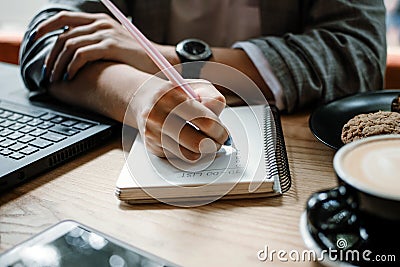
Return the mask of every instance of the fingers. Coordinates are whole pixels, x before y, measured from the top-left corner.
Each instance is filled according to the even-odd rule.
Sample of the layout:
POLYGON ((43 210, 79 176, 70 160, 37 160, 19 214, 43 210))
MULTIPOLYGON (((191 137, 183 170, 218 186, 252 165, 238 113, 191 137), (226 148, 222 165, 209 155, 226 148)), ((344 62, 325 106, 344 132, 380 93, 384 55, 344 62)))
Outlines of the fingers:
POLYGON ((201 103, 195 100, 191 99, 187 101, 176 107, 173 111, 176 115, 185 121, 189 121, 199 128, 199 130, 220 144, 223 144, 228 137, 228 132, 222 124, 217 115, 201 103))
MULTIPOLYGON (((180 88, 174 88, 169 90, 161 96, 154 106, 153 110, 157 111, 156 116, 164 122, 168 114, 173 113, 183 121, 192 123, 204 134, 208 137, 210 137, 218 143, 223 144, 228 136, 227 130, 222 125, 217 115, 201 103, 194 99, 189 98, 180 88)), ((216 89, 209 83, 203 83, 202 86, 207 87, 208 94, 203 95, 205 98, 210 99, 215 95, 220 95, 213 92, 216 89)), ((153 116, 149 116, 150 120, 153 116)), ((177 140, 176 137, 172 139, 177 140)))
MULTIPOLYGON (((79 54, 78 58, 80 59, 84 58, 81 55, 85 50, 101 41, 96 38, 97 37, 92 35, 88 36, 82 36, 68 40, 62 50, 58 54, 56 59, 49 57, 48 63, 46 65, 48 69, 52 70, 51 73, 50 82, 54 82, 59 80, 63 78, 67 79, 72 78, 75 73, 71 73, 71 72, 68 66, 75 63, 72 60, 72 58, 76 58, 79 54)), ((99 60, 103 55, 98 54, 99 60)), ((84 64, 80 64, 81 68, 84 64)), ((84 62, 87 63, 88 61, 84 62)))
MULTIPOLYGON (((169 152, 173 155, 186 161, 197 159, 206 154, 216 153, 228 137, 227 131, 217 116, 208 108, 201 103, 188 97, 181 88, 175 88, 165 91, 142 117, 145 129, 143 132, 146 140, 150 140, 155 147, 162 148, 169 152), (192 122, 193 124, 187 123, 192 122)), ((208 98, 219 97, 219 95, 211 91, 216 89, 209 83, 204 84, 208 86, 209 94, 204 90, 204 97, 208 98)), ((160 150, 153 147, 152 151, 158 155, 161 154, 160 150)), ((163 154, 165 157, 165 150, 163 154)), ((209 102, 212 102, 210 98, 209 102)))
POLYGON ((108 48, 109 46, 105 40, 103 40, 99 43, 85 46, 77 50, 74 55, 67 68, 67 72, 69 75, 69 79, 72 79, 81 68, 88 63, 91 62, 102 59, 109 59, 108 52, 108 48))
POLYGON ((68 26, 72 28, 83 25, 86 25, 91 23, 98 19, 106 19, 108 16, 105 14, 93 14, 81 12, 74 12, 62 11, 40 24, 37 30, 34 40, 36 40, 48 33, 64 27, 64 26, 68 26))
MULTIPOLYGON (((163 126, 159 131, 155 131, 160 122, 148 119, 147 125, 148 129, 152 129, 152 134, 159 137, 152 140, 164 147, 163 141, 160 137, 162 132, 162 136, 168 136, 168 138, 172 139, 175 143, 179 144, 184 148, 192 152, 197 153, 214 153, 219 150, 221 146, 220 144, 215 142, 215 141, 205 134, 189 124, 185 121, 178 117, 173 114, 171 114, 162 122, 163 126)), ((156 119, 159 120, 159 117, 156 119)))
POLYGON ((99 42, 99 35, 98 31, 110 27, 109 25, 100 21, 96 21, 89 25, 80 26, 69 30, 59 36, 53 48, 49 54, 46 60, 45 64, 48 70, 58 69, 65 70, 67 65, 66 59, 71 58, 71 55, 79 48, 83 46, 99 42), (54 64, 58 61, 65 64, 60 65, 54 64), (95 32, 98 35, 94 35, 95 32))
POLYGON ((66 45, 66 48, 61 52, 54 65, 54 66, 50 81, 53 82, 57 81, 61 79, 68 80, 73 79, 79 70, 84 67, 87 63, 103 59, 113 58, 109 56, 110 52, 109 48, 112 41, 107 40, 103 40, 100 38, 96 38, 96 36, 84 36, 71 41, 71 45, 66 45))
POLYGON ((157 140, 157 137, 153 137, 147 136, 145 139, 146 148, 153 154, 159 157, 165 157, 171 159, 178 158, 186 162, 193 163, 197 161, 197 160, 201 158, 201 153, 196 153, 187 149, 176 142, 168 136, 162 134, 162 141, 157 140), (162 146, 158 145, 162 142, 162 146))
POLYGON ((225 99, 221 93, 209 82, 204 80, 191 80, 189 85, 200 95, 200 102, 193 99, 189 99, 186 94, 184 94, 182 90, 178 88, 171 90, 164 95, 162 99, 162 106, 166 108, 166 112, 172 112, 185 121, 188 121, 194 124, 201 131, 214 140, 219 144, 224 144, 228 137, 228 132, 219 120, 218 116, 224 108, 226 103, 225 99))
POLYGON ((114 37, 112 27, 114 32, 122 29, 121 25, 105 14, 91 14, 76 12, 60 12, 60 13, 46 21, 39 26, 36 38, 40 38, 43 33, 57 29, 63 25, 68 25, 69 30, 59 36, 53 48, 45 61, 46 69, 45 77, 50 77, 50 82, 54 82, 64 78, 66 80, 73 78, 80 68, 90 61, 85 59, 97 60, 104 58, 104 53, 98 53, 99 51, 103 52, 107 47, 93 46, 101 42, 107 46, 111 39, 114 37), (70 61, 74 58, 79 59, 77 62, 70 61), (90 48, 95 48, 91 52, 90 48), (90 51, 89 56, 87 51, 90 51), (72 70, 67 69, 72 67, 72 70))

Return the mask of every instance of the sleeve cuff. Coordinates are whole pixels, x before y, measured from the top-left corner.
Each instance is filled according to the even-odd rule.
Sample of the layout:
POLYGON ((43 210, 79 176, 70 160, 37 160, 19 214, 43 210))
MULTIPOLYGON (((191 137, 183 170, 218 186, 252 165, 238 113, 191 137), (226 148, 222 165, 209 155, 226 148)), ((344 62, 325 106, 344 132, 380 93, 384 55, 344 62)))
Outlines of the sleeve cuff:
POLYGON ((286 109, 284 93, 281 85, 277 78, 273 72, 271 67, 268 61, 260 49, 254 44, 250 42, 246 41, 242 41, 240 42, 236 42, 231 48, 238 48, 244 50, 250 59, 256 67, 261 76, 272 92, 274 96, 275 100, 275 104, 278 109, 282 110, 286 109))

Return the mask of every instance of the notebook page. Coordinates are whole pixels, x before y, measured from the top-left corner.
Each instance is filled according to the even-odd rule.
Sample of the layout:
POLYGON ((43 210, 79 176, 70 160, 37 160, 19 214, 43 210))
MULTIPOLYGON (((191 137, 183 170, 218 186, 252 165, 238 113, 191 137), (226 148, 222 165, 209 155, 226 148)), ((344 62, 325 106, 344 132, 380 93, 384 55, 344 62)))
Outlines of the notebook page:
POLYGON ((271 113, 264 110, 269 107, 262 105, 257 106, 245 107, 226 108, 220 116, 221 120, 228 129, 233 140, 234 148, 227 146, 223 146, 217 154, 215 158, 210 159, 206 158, 195 164, 187 164, 179 160, 168 160, 157 157, 147 152, 143 143, 139 135, 135 141, 127 160, 127 168, 133 181, 136 186, 144 188, 149 187, 159 187, 193 186, 225 184, 231 185, 239 183, 262 182, 262 181, 273 182, 273 178, 267 178, 269 173, 265 163, 264 130, 264 125, 266 117, 271 113))

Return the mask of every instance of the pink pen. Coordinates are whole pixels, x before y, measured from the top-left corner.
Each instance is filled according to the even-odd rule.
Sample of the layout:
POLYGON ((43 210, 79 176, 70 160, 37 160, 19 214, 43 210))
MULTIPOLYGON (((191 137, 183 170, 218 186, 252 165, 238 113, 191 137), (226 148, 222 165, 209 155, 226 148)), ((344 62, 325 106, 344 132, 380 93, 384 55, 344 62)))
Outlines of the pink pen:
MULTIPOLYGON (((120 22, 145 50, 148 55, 152 60, 171 82, 176 86, 178 86, 183 89, 186 94, 193 99, 200 100, 199 96, 197 95, 188 83, 186 83, 182 76, 178 72, 166 59, 154 46, 137 28, 134 24, 127 19, 124 15, 111 1, 107 0, 100 0, 109 10, 120 22)), ((230 135, 224 144, 225 145, 232 146, 232 140, 230 135)), ((190 124, 197 129, 199 128, 191 123, 190 124)))
POLYGON ((200 100, 198 95, 194 91, 178 72, 166 59, 154 46, 137 28, 137 27, 127 19, 124 15, 111 1, 107 0, 101 0, 101 1, 129 32, 145 50, 147 54, 158 67, 173 84, 180 87, 184 90, 187 95, 196 100, 200 100))

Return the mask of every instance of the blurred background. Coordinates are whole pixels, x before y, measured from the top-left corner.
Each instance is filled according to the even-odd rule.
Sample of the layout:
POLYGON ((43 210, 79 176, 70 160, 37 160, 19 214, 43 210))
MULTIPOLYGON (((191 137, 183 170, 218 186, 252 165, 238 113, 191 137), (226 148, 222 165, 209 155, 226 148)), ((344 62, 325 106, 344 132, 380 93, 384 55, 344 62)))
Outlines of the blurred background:
MULTIPOLYGON (((19 44, 22 38, 22 36, 32 16, 48 1, 46 0, 0 0, 0 61, 17 64, 18 62, 18 54, 19 44)), ((384 0, 387 11, 387 32, 388 56, 385 83, 385 88, 400 88, 400 0, 384 0)))
POLYGON ((385 0, 385 4, 387 9, 387 39, 388 45, 389 47, 398 46, 400 45, 400 1, 398 0, 385 0))
MULTIPOLYGON (((41 7, 48 1, 46 0, 0 0, 0 34, 14 34, 23 32, 32 17, 37 11, 41 7)), ((388 43, 389 46, 400 46, 400 0, 384 0, 387 9, 388 43)))
POLYGON ((48 0, 0 0, 0 32, 4 34, 5 33, 15 33, 23 31, 29 22, 29 21, 39 8, 43 6, 48 0))

